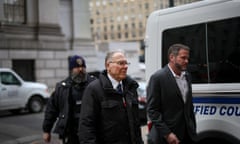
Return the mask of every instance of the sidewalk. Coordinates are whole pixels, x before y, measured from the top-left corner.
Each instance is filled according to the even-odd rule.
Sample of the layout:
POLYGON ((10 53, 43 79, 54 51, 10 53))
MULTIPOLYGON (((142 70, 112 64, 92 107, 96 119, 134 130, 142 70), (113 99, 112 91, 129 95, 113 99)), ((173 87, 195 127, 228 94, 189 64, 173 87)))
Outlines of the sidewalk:
MULTIPOLYGON (((61 140, 59 140, 57 135, 53 134, 52 135, 52 139, 50 143, 45 143, 43 139, 42 140, 42 135, 34 135, 20 138, 13 140, 7 141, 0 144, 61 144, 61 140)), ((144 126, 140 129, 142 129, 142 137, 144 141, 144 144, 146 144, 147 138, 146 140, 146 136, 147 126, 144 126)))
POLYGON ((13 140, 7 141, 0 144, 61 144, 61 142, 57 137, 57 136, 52 135, 52 139, 50 143, 45 143, 42 138, 42 135, 34 135, 32 136, 24 137, 13 140))

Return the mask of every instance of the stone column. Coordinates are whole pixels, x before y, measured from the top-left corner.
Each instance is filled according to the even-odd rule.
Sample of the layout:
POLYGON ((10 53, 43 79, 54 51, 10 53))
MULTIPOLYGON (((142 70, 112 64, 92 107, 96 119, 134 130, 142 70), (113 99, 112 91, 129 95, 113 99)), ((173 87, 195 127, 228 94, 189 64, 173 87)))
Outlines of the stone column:
POLYGON ((3 6, 4 2, 3 0, 0 0, 0 22, 4 21, 4 10, 3 6))
POLYGON ((86 59, 88 67, 88 71, 94 71, 96 67, 96 54, 94 46, 94 43, 91 36, 90 21, 89 2, 88 0, 72 0, 73 16, 73 38, 72 45, 73 53, 83 55, 86 59))
POLYGON ((60 17, 59 12, 59 7, 60 3, 59 0, 38 0, 38 39, 41 43, 43 41, 44 43, 40 46, 43 47, 45 49, 66 49, 65 43, 65 39, 63 34, 62 34, 60 25, 59 20, 60 17))
POLYGON ((55 25, 59 23, 59 14, 58 16, 59 8, 59 0, 39 0, 38 2, 39 6, 38 4, 39 16, 38 15, 39 19, 39 23, 42 24, 51 24, 55 25))
POLYGON ((89 3, 88 5, 89 1, 87 0, 73 0, 73 21, 74 37, 77 39, 91 39, 90 22, 89 3))

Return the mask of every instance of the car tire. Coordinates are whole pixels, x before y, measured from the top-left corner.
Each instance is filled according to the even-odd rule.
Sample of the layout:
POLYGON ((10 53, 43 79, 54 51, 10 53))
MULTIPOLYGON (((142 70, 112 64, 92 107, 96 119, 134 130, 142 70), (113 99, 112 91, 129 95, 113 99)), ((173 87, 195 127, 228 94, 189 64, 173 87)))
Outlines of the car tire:
POLYGON ((33 97, 29 100, 28 107, 28 108, 31 113, 35 113, 42 112, 44 107, 43 100, 39 97, 33 97))

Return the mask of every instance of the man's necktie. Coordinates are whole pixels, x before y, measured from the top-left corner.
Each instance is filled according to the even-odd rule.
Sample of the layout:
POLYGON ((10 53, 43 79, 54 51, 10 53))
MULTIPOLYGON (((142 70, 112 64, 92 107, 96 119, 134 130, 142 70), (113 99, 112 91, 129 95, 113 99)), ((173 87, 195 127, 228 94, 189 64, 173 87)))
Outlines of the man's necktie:
POLYGON ((122 89, 122 85, 119 83, 117 87, 117 92, 121 94, 123 93, 122 89))
MULTIPOLYGON (((123 94, 122 84, 121 86, 120 82, 117 87, 117 91, 119 94, 123 94)), ((126 101, 124 96, 122 96, 122 99, 124 107, 126 107, 126 101)))

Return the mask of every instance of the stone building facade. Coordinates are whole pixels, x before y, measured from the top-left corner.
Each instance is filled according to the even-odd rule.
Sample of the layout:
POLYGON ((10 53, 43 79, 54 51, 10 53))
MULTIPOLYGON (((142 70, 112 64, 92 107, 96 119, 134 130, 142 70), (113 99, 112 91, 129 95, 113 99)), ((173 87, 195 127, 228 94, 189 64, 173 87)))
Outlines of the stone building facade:
POLYGON ((18 73, 26 80, 36 81, 46 83, 51 88, 55 87, 56 82, 64 78, 69 74, 68 67, 68 57, 75 54, 83 55, 87 62, 87 67, 88 71, 94 71, 95 69, 96 54, 93 42, 91 38, 88 5, 88 1, 84 0, 7 0, 5 1, 1 0, 0 3, 0 67, 5 67, 14 69, 18 73))
MULTIPOLYGON (((109 50, 121 48, 126 50, 129 59, 132 64, 129 68, 130 74, 138 73, 139 69, 138 63, 139 55, 143 55, 142 42, 144 38, 146 21, 149 14, 153 11, 157 9, 165 8, 169 6, 168 0, 0 0, 0 67, 6 67, 14 70, 26 80, 46 83, 52 90, 56 83, 64 78, 69 74, 68 65, 68 60, 71 55, 77 54, 81 55, 86 59, 88 72, 97 71, 104 69, 104 55, 109 50)), ((176 6, 188 2, 198 1, 196 0, 174 0, 176 6)))

